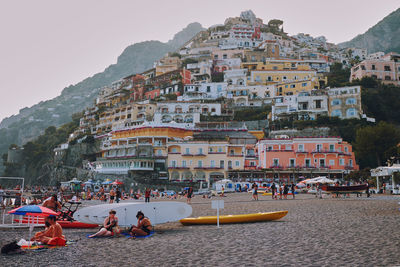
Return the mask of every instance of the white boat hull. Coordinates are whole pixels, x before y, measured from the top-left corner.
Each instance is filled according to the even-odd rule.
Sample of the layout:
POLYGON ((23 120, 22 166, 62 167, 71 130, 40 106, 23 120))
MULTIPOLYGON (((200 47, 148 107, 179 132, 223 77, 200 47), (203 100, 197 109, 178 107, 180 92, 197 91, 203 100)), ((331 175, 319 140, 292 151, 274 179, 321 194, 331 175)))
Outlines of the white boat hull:
POLYGON ((108 216, 111 209, 115 210, 119 221, 119 226, 129 226, 137 224, 137 220, 136 215, 138 211, 142 211, 150 220, 154 226, 155 225, 170 222, 174 222, 190 216, 192 212, 192 207, 186 203, 178 202, 167 201, 163 202, 151 202, 149 203, 137 202, 114 204, 105 204, 94 206, 86 207, 79 210, 73 215, 75 220, 85 223, 103 224, 104 220, 108 216))

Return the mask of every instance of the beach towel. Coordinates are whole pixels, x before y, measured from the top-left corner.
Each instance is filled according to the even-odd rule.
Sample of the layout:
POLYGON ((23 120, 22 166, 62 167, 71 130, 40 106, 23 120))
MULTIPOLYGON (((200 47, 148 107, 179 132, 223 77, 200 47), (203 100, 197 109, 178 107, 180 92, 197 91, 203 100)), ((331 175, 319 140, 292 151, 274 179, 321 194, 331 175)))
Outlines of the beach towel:
MULTIPOLYGON (((153 236, 155 232, 153 231, 148 234, 149 235, 143 236, 137 236, 134 238, 147 238, 153 236)), ((123 235, 127 237, 128 238, 133 237, 128 233, 120 233, 123 235)))

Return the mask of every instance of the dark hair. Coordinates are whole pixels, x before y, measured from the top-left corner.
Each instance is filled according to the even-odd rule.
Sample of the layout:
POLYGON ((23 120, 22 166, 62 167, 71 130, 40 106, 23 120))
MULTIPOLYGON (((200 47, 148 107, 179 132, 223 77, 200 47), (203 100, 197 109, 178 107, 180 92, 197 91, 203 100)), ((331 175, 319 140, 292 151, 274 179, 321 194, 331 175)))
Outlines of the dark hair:
POLYGON ((50 215, 49 214, 48 219, 55 221, 56 221, 56 216, 52 215, 50 215))
POLYGON ((114 214, 115 216, 116 212, 115 210, 111 210, 110 209, 109 214, 114 214))
POLYGON ((58 195, 54 194, 51 196, 54 197, 57 201, 57 196, 58 195))
POLYGON ((144 213, 142 211, 138 211, 136 217, 137 218, 139 218, 140 215, 144 217, 144 213))

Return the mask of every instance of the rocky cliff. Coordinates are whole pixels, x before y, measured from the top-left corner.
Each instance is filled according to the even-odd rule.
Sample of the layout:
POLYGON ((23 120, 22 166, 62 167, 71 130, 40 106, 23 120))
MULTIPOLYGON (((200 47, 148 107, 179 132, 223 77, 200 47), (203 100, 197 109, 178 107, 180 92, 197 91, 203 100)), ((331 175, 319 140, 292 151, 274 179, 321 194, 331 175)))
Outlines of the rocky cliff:
POLYGON ((350 41, 339 44, 339 46, 344 48, 348 47, 367 48, 369 53, 380 51, 387 52, 395 52, 400 53, 400 8, 384 18, 374 26, 372 27, 366 32, 357 36, 350 41))

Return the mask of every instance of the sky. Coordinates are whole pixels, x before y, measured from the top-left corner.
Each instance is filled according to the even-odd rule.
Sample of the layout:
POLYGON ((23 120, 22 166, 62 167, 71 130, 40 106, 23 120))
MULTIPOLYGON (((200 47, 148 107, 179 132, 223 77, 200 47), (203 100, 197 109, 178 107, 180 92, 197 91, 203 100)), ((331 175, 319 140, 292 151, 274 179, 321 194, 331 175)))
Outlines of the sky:
POLYGON ((359 34, 363 33, 393 11, 400 7, 400 0, 385 0, 383 4, 378 5, 376 0, 282 0, 278 1, 264 0, 167 0, 140 1, 132 0, 70 0, 66 1, 52 0, 0 0, 0 119, 17 113, 21 109, 58 96, 64 88, 102 71, 111 64, 116 63, 118 57, 126 47, 134 43, 149 40, 167 41, 191 22, 200 22, 205 28, 215 24, 222 24, 227 17, 239 16, 241 11, 250 9, 266 23, 271 19, 280 19, 284 21, 284 30, 292 35, 302 32, 317 36, 323 35, 331 42, 337 43, 349 40, 359 34))

